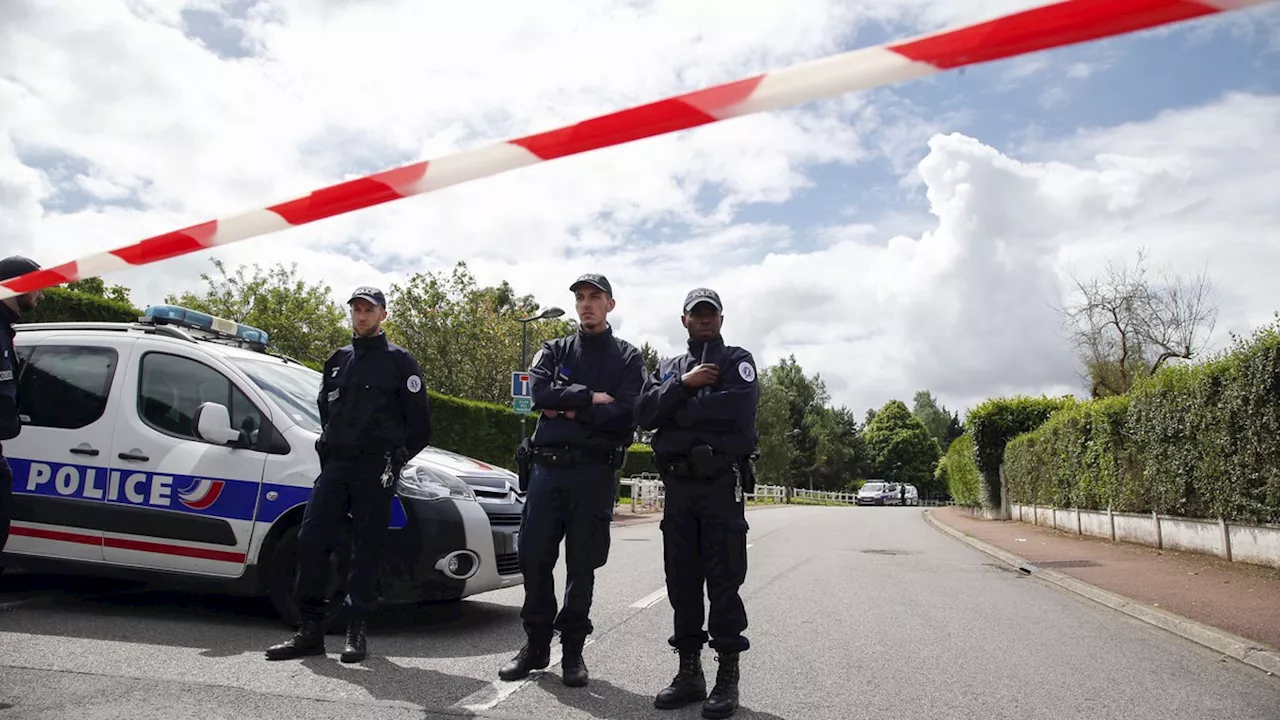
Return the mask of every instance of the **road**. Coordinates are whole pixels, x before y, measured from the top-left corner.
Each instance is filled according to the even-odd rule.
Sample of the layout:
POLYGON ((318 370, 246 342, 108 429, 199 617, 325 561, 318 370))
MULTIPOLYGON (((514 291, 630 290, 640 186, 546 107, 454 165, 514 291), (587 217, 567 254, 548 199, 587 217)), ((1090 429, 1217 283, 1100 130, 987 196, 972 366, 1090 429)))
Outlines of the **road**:
MULTIPOLYGON (((784 507, 750 511, 750 572, 745 591, 753 649, 743 657, 743 706, 737 718, 983 718, 1280 718, 1280 680, 1017 572, 926 525, 918 508, 784 507)), ((288 635, 264 602, 194 595, 103 582, 16 575, 0 579, 0 709, 0 720, 15 718, 344 718, 446 718, 471 713, 498 718, 697 718, 698 708, 657 712, 650 699, 675 673, 675 657, 666 646, 671 610, 662 595, 661 540, 656 522, 615 528, 610 561, 598 577, 594 617, 598 629, 585 653, 592 678, 589 688, 563 688, 556 666, 526 683, 496 683, 496 671, 520 644, 518 587, 449 605, 398 609, 380 616, 370 629, 370 660, 348 667, 337 662, 341 638, 332 636, 328 658, 265 663, 262 649, 288 635)), ((706 669, 713 674, 716 666, 706 651, 706 669)))

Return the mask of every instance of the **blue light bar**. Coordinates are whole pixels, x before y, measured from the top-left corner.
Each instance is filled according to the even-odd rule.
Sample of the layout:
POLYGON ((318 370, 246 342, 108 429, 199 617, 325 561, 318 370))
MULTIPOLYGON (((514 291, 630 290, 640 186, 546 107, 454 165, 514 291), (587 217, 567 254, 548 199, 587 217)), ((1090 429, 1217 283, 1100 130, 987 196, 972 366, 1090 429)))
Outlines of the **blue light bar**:
POLYGON ((175 305, 159 305, 149 307, 144 310, 144 316, 172 324, 213 332, 265 346, 269 343, 269 335, 261 329, 175 305))

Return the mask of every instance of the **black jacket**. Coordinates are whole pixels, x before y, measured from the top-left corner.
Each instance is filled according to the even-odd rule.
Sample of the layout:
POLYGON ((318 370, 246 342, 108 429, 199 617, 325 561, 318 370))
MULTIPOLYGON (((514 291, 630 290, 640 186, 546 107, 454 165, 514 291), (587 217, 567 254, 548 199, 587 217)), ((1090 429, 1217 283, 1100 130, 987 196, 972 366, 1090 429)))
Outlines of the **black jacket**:
POLYGON ((20 368, 13 341, 15 333, 13 326, 19 319, 19 315, 6 304, 0 302, 0 380, 0 441, 11 439, 19 435, 21 427, 18 410, 18 398, 17 393, 20 368))
POLYGON ((352 343, 334 352, 325 363, 318 401, 324 439, 331 451, 342 453, 381 453, 403 447, 407 457, 413 457, 430 443, 432 431, 429 399, 418 362, 405 349, 389 342, 384 333, 372 338, 353 338, 352 343))
POLYGON ((651 443, 655 455, 685 455, 695 446, 705 444, 725 455, 746 456, 753 452, 757 444, 756 419, 759 394, 755 363, 751 353, 739 347, 725 345, 721 337, 704 342, 690 340, 687 354, 662 360, 656 370, 646 381, 637 406, 637 423, 643 429, 656 431, 651 443), (706 362, 716 364, 721 371, 716 385, 700 390, 685 388, 680 378, 702 362, 705 343, 706 362))
POLYGON ((602 333, 591 335, 580 330, 573 335, 544 342, 534 358, 530 369, 533 412, 540 414, 531 442, 537 446, 560 445, 606 448, 628 446, 633 442, 635 428, 634 413, 635 403, 644 382, 644 367, 642 355, 633 345, 614 336, 609 327, 602 333), (592 392, 606 392, 614 398, 614 402, 603 405, 592 405, 592 392), (550 419, 539 412, 544 409, 576 411, 573 419, 561 414, 550 419))

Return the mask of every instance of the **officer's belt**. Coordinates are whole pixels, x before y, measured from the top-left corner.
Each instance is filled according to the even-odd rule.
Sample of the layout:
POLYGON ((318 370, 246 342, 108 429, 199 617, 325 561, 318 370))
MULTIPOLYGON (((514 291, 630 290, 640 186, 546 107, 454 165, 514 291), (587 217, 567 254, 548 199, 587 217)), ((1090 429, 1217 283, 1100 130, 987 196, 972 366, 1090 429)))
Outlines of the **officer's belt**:
POLYGON ((667 455, 654 458, 654 464, 660 474, 678 476, 683 478, 699 480, 711 480, 742 462, 745 458, 740 456, 716 453, 712 453, 707 461, 702 462, 700 467, 696 467, 690 457, 681 455, 667 455))
POLYGON ((614 451, 609 448, 589 448, 578 446, 533 446, 530 452, 530 458, 533 463, 554 467, 563 467, 590 464, 611 464, 614 456, 614 451))

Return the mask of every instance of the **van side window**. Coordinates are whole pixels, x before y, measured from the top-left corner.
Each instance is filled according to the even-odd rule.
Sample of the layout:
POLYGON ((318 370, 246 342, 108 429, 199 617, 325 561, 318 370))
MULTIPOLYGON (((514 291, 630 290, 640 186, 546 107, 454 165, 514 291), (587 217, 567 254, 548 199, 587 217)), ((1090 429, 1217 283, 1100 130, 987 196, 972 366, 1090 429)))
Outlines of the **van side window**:
POLYGON ((202 363, 184 357, 157 352, 150 352, 143 356, 141 364, 138 405, 139 414, 148 425, 167 434, 197 440, 192 419, 198 406, 205 402, 217 402, 228 408, 233 428, 248 430, 252 442, 256 442, 258 429, 262 426, 262 417, 255 405, 220 372, 202 363))
POLYGON ((24 425, 74 430, 88 426, 102 417, 106 407, 118 360, 117 351, 108 347, 40 345, 28 355, 18 386, 19 411, 24 425))

